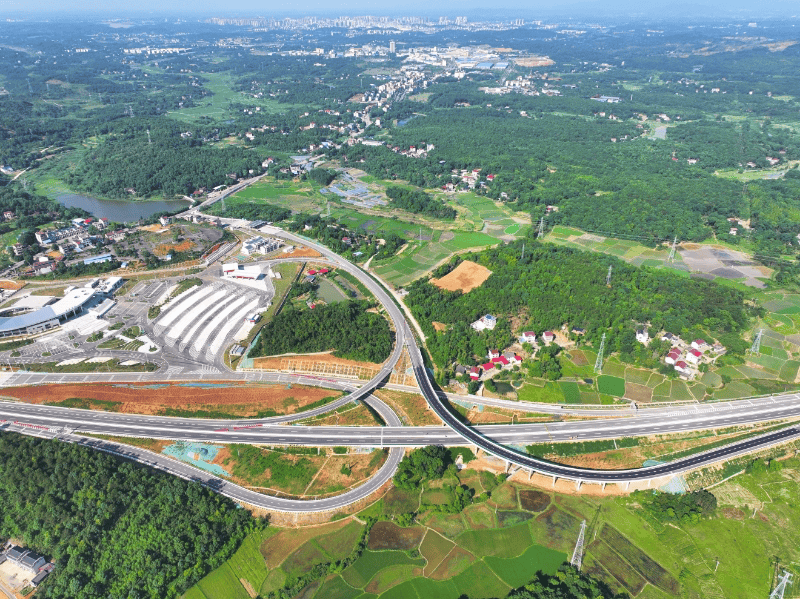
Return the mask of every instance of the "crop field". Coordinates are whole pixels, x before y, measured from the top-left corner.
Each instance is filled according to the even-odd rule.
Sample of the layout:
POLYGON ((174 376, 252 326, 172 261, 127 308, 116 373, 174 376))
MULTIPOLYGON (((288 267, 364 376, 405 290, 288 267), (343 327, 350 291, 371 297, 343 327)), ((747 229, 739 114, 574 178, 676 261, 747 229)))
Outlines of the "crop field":
MULTIPOLYGON (((380 521, 373 526, 367 547, 356 561, 338 575, 324 577, 307 586, 298 597, 325 599, 332 597, 356 598, 367 592, 371 596, 406 598, 409 592, 435 593, 422 595, 456 599, 465 592, 475 599, 505 596, 509 589, 530 581, 538 570, 553 573, 568 557, 563 548, 547 548, 545 537, 537 538, 531 535, 535 514, 518 506, 516 486, 506 481, 494 490, 493 497, 497 495, 512 510, 498 512, 498 517, 484 504, 471 505, 461 513, 420 515, 425 524, 402 528, 389 521, 380 521), (410 557, 408 550, 419 550, 418 557, 410 557), (483 516, 484 512, 493 516, 489 521, 483 516), (482 527, 474 530, 472 522, 482 527)), ((294 576, 301 575, 314 565, 342 559, 351 554, 363 530, 363 524, 345 519, 319 527, 288 529, 271 528, 248 537, 233 557, 187 592, 184 597, 191 599, 245 599, 255 593, 267 594, 277 590, 294 576)), ((534 492, 524 504, 540 510, 550 502, 550 494, 534 492)), ((362 516, 386 514, 387 503, 385 498, 364 512, 362 516)), ((464 470, 464 480, 478 481, 477 471, 464 470)), ((577 520, 569 516, 575 525, 570 533, 573 538, 577 531, 577 520)))
MULTIPOLYGON (((231 115, 230 103, 243 102, 244 96, 240 93, 232 89, 232 82, 228 73, 202 73, 202 77, 208 80, 202 86, 214 94, 208 99, 203 99, 199 105, 174 111, 168 113, 171 117, 184 122, 192 122, 202 117, 225 118, 231 115)), ((247 97, 248 104, 257 105, 266 113, 281 113, 293 107, 293 105, 283 104, 268 98, 257 98, 247 97)))
POLYGON ((450 238, 443 241, 444 234, 436 231, 433 235, 433 240, 429 242, 414 242, 402 253, 388 260, 373 265, 376 272, 395 286, 401 287, 422 276, 457 252, 469 249, 478 249, 497 244, 499 240, 484 233, 456 231, 446 236, 450 238))

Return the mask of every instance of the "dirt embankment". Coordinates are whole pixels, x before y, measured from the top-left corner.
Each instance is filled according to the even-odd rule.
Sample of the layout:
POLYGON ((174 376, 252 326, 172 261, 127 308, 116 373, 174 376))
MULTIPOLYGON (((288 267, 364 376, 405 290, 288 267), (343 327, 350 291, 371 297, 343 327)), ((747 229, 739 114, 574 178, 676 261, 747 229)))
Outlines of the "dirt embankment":
POLYGON ((294 385, 290 389, 283 385, 260 385, 228 383, 179 384, 59 384, 5 389, 2 394, 32 403, 65 403, 72 406, 74 397, 89 401, 75 407, 139 414, 163 414, 167 409, 190 411, 216 411, 243 417, 253 416, 266 410, 273 410, 279 414, 293 413, 302 407, 338 393, 327 389, 294 385))

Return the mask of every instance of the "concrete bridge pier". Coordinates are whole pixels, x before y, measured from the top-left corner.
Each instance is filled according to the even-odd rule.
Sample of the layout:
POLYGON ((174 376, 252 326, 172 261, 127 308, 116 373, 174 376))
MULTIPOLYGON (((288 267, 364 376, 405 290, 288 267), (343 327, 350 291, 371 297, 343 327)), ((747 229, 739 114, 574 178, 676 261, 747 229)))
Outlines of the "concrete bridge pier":
POLYGON ((552 486, 554 489, 557 479, 557 477, 555 476, 551 477, 553 478, 552 486))
POLYGON ((579 491, 581 487, 582 483, 582 482, 580 479, 576 481, 576 491, 579 491))

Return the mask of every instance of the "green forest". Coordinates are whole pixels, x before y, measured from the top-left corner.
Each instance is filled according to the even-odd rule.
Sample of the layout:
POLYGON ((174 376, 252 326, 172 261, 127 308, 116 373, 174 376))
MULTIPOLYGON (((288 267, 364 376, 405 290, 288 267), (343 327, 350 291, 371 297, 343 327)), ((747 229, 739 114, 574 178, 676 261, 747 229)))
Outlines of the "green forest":
POLYGON ((160 195, 167 197, 178 195, 188 195, 199 188, 211 189, 219 185, 233 183, 237 177, 246 177, 251 170, 255 173, 261 173, 261 162, 255 153, 236 147, 217 149, 175 137, 155 140, 150 144, 145 136, 132 134, 110 137, 96 149, 88 153, 66 180, 67 184, 76 189, 116 198, 135 196, 145 197, 160 195))
POLYGON ((388 186, 386 189, 386 194, 391 200, 392 205, 410 212, 444 219, 453 220, 457 214, 455 210, 440 200, 435 199, 429 194, 417 189, 412 189, 396 186, 388 186))
POLYGON ((199 485, 87 447, 10 433, 0 433, 0 537, 20 539, 25 545, 41 553, 57 564, 53 573, 43 584, 37 596, 61 599, 120 599, 133 597, 159 599, 178 597, 199 579, 232 555, 244 537, 262 524, 231 501, 199 485))
POLYGON ((385 361, 391 353, 394 337, 385 318, 378 314, 366 311, 371 305, 365 301, 348 301, 327 305, 317 305, 313 310, 299 309, 289 306, 264 326, 257 341, 250 352, 250 357, 277 355, 287 353, 305 353, 335 350, 335 355, 343 358, 378 363, 385 361))
MULTIPOLYGON (((669 271, 635 267, 613 257, 539 243, 530 235, 527 239, 462 257, 486 266, 493 273, 482 285, 466 294, 441 290, 427 280, 419 280, 409 286, 406 300, 428 337, 427 345, 438 366, 449 366, 452 362, 472 363, 485 356, 489 347, 506 348, 521 330, 544 331, 558 329, 564 324, 585 329, 587 341, 598 345, 603 332, 608 334, 606 347, 613 351, 632 352, 635 344, 631 333, 637 324, 649 323, 654 331, 667 330, 679 335, 701 330, 722 334, 741 330, 748 322, 749 314, 740 291, 703 280, 686 278, 669 271), (476 333, 469 324, 488 312, 499 318, 494 330, 476 333), (450 325, 447 331, 437 333, 432 325, 433 320, 450 325), (511 330, 511 317, 521 320, 519 330, 511 330), (605 286, 609 265, 613 270, 611 286, 605 286), (527 245, 523 258, 522 243, 527 245)), ((434 276, 440 277, 456 266, 462 258, 455 258, 450 264, 435 271, 434 276)))

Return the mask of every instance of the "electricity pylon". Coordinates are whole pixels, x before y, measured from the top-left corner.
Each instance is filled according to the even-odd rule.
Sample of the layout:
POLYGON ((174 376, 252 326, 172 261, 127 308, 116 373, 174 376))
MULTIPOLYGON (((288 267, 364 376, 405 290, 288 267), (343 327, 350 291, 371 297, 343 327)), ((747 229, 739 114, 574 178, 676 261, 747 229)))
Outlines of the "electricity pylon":
POLYGON ((785 570, 781 576, 777 585, 770 595, 769 599, 783 599, 786 587, 792 583, 792 573, 785 570))
POLYGON ((676 250, 677 236, 675 236, 668 258, 668 262, 673 262, 674 260, 676 250))
POLYGON ((603 363, 603 359, 604 347, 606 336, 604 332, 601 340, 601 344, 598 352, 594 370, 596 373, 600 373, 602 369, 603 363))
POLYGON ((610 264, 607 275, 606 284, 608 286, 610 286, 610 282, 613 268, 612 264, 611 266, 610 264))
POLYGON ((750 349, 748 350, 750 354, 754 354, 759 355, 760 353, 760 346, 762 338, 763 333, 763 329, 760 329, 750 349))
POLYGON ((572 557, 570 564, 579 570, 581 569, 585 532, 586 526, 586 522, 587 521, 583 520, 581 526, 579 534, 572 557))
POLYGON ((542 238, 544 235, 544 217, 541 217, 539 222, 537 238, 542 238))

